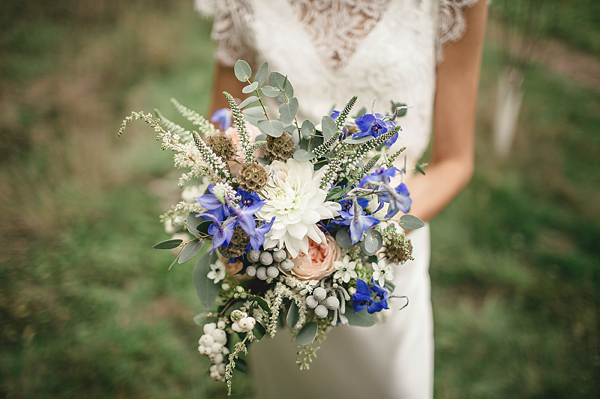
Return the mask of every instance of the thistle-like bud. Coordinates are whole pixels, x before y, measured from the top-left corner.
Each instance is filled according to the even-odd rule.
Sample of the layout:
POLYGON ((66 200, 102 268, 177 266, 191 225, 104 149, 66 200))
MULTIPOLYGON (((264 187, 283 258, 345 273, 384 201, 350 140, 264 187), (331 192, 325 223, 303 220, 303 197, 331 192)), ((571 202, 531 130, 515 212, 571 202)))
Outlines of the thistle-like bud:
POLYGON ((264 147, 265 154, 270 158, 274 160, 285 161, 293 156, 296 146, 292 136, 288 132, 284 132, 280 137, 267 136, 266 143, 264 147))
POLYGON ((239 185, 243 190, 256 192, 261 190, 265 186, 267 182, 268 174, 263 166, 255 162, 251 162, 249 163, 245 163, 240 170, 238 175, 238 179, 239 185))
POLYGON ((394 226, 388 226, 383 232, 384 243, 383 250, 383 254, 390 263, 402 264, 409 260, 413 260, 412 253, 413 248, 410 240, 406 238, 405 234, 400 232, 394 226))
POLYGON ((244 254, 249 243, 250 238, 246 232, 239 225, 234 228, 233 236, 228 247, 220 247, 219 250, 222 255, 227 258, 235 258, 240 256, 244 254))
POLYGON ((227 161, 235 159, 236 153, 236 148, 231 138, 226 133, 219 131, 211 134, 206 137, 205 142, 211 149, 215 154, 225 161, 227 161))

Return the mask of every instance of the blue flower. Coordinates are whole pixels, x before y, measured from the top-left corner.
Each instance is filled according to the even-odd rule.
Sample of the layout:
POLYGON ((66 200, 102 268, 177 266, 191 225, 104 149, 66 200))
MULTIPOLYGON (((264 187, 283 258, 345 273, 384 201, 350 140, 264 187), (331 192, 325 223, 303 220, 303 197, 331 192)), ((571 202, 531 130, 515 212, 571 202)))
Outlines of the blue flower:
POLYGON ((251 248, 258 251, 264 243, 265 238, 265 234, 270 231, 275 219, 274 216, 269 223, 266 223, 256 229, 254 235, 250 237, 249 248, 251 248))
POLYGON ((219 123, 219 129, 224 130, 228 129, 231 125, 232 115, 231 110, 227 108, 222 108, 215 111, 215 113, 211 116, 210 121, 214 123, 219 123))
POLYGON ((359 184, 359 187, 362 187, 368 184, 376 184, 389 183, 391 178, 395 176, 395 175, 399 170, 394 167, 386 168, 382 167, 378 167, 374 172, 369 175, 364 177, 359 184))
POLYGON ((379 197, 381 201, 388 202, 390 204, 388 212, 385 216, 385 218, 389 218, 393 216, 400 211, 404 213, 408 213, 412 204, 412 199, 410 198, 410 194, 407 187, 403 182, 394 189, 388 185, 383 185, 386 189, 384 194, 379 197))
POLYGON ((235 218, 229 218, 222 224, 211 215, 207 214, 202 214, 209 217, 215 221, 211 224, 208 229, 208 233, 213 236, 212 242, 212 246, 211 255, 216 248, 223 246, 228 247, 233 235, 235 226, 237 225, 235 218))
POLYGON ((355 244, 361 239, 364 232, 381 222, 375 217, 366 215, 355 199, 353 205, 348 211, 344 211, 340 210, 339 213, 343 220, 334 220, 333 222, 339 225, 349 226, 350 236, 353 244, 355 244))
POLYGON ((231 214, 229 207, 225 204, 220 202, 213 193, 213 186, 212 184, 208 186, 209 194, 205 194, 194 199, 204 208, 207 209, 208 213, 216 217, 219 222, 221 222, 231 214))
POLYGON ((365 308, 367 308, 368 313, 371 314, 378 312, 384 309, 389 309, 387 301, 389 298, 389 291, 384 287, 382 287, 372 281, 373 285, 369 287, 366 282, 360 279, 357 279, 356 292, 352 297, 353 302, 352 303, 355 313, 359 312, 365 308))
POLYGON ((336 119, 339 117, 340 113, 340 111, 336 110, 332 110, 331 114, 330 115, 331 118, 335 120, 336 119))
MULTIPOLYGON (((385 120, 386 116, 379 114, 366 114, 354 120, 360 131, 352 136, 356 139, 369 136, 377 137, 395 128, 395 124, 390 119, 385 120)), ((386 141, 386 144, 389 148, 397 139, 399 134, 396 134, 386 141)))

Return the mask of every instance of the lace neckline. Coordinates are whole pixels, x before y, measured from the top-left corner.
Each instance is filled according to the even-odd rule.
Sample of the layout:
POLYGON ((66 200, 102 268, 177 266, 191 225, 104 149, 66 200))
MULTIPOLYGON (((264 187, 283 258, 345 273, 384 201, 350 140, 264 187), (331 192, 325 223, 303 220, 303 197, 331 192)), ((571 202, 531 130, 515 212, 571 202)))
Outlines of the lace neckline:
POLYGON ((289 0, 291 6, 311 39, 314 43, 317 50, 322 56, 322 60, 328 68, 335 71, 343 67, 355 52, 360 42, 371 32, 382 17, 391 0, 375 0, 371 1, 349 0, 289 0), (340 19, 340 15, 345 17, 340 19))

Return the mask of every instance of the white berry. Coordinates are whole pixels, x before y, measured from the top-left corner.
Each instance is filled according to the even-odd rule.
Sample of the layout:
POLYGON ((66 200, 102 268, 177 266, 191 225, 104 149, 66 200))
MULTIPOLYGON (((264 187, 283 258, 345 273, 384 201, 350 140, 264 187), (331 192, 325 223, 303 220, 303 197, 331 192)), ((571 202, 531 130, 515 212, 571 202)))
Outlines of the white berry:
POLYGON ((337 297, 333 296, 326 298, 325 302, 325 306, 329 309, 334 310, 338 309, 340 305, 339 299, 337 297))
POLYGON ((281 262, 286 259, 287 256, 285 251, 283 250, 277 250, 273 252, 273 258, 275 262, 281 262))
POLYGON ((265 252, 267 251, 260 253, 260 263, 261 263, 266 266, 267 266, 271 265, 273 261, 273 257, 270 252, 265 252))
POLYGON ((205 334, 211 334, 212 332, 216 327, 216 323, 208 323, 203 326, 203 330, 205 334))
POLYGON ((222 344, 224 344, 226 341, 226 334, 224 330, 220 329, 215 329, 211 334, 215 342, 222 344))
POLYGON ((199 341, 202 346, 209 347, 213 345, 214 341, 213 337, 212 336, 208 334, 205 334, 201 336, 200 341, 199 341))
POLYGON ((226 325, 226 323, 222 320, 221 320, 217 322, 217 328, 221 329, 225 329, 226 325))
POLYGON ((248 324, 248 318, 242 318, 237 322, 240 328, 244 330, 247 330, 248 324))
POLYGON ((250 262, 258 262, 260 257, 260 252, 252 249, 247 253, 247 257, 250 262))
POLYGON ((246 269, 246 274, 251 277, 255 277, 257 272, 257 271, 256 267, 252 266, 248 266, 246 269))
POLYGON ((267 278, 267 269, 264 267, 259 267, 257 270, 256 277, 261 280, 266 280, 267 278))
POLYGON ((213 361, 216 365, 217 364, 223 363, 224 359, 224 358, 223 354, 220 353, 214 356, 213 361))

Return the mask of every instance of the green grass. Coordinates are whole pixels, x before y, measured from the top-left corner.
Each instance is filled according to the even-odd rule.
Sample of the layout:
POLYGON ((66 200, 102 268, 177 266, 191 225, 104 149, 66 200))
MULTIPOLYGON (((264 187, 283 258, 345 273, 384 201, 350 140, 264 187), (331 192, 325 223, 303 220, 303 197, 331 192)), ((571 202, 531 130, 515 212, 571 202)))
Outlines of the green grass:
MULTIPOLYGON (((212 45, 208 39, 210 24, 191 12, 189 2, 130 2, 126 7, 114 0, 105 3, 62 1, 43 3, 27 14, 22 2, 7 2, 1 21, 10 21, 0 41, 0 76, 0 294, 0 398, 198 398, 226 396, 222 385, 208 382, 206 361, 195 352, 200 330, 191 319, 200 309, 191 280, 191 264, 178 265, 168 273, 169 253, 151 250, 151 245, 165 237, 157 216, 169 206, 169 194, 177 191, 170 164, 170 154, 160 151, 152 133, 143 123, 132 124, 122 139, 115 138, 121 119, 133 110, 161 109, 168 117, 177 118, 168 101, 172 97, 197 110, 207 110, 212 68, 212 45)), ((600 94, 553 74, 540 65, 529 67, 515 148, 506 162, 493 155, 491 132, 500 50, 486 46, 478 112, 477 169, 471 184, 432 224, 433 255, 431 268, 436 329, 436 398, 587 398, 600 394, 598 339, 600 204, 600 170, 596 167, 599 150, 600 94)), ((245 397, 252 389, 249 379, 237 378, 235 395, 245 397)))

